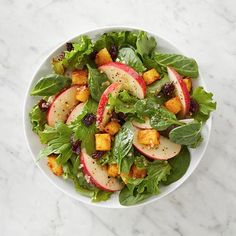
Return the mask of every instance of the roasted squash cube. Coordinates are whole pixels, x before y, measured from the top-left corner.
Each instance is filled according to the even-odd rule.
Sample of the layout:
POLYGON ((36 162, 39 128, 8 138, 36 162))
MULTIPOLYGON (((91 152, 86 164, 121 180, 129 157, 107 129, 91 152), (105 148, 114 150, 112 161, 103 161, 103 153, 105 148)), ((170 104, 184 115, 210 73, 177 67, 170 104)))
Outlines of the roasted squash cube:
POLYGON ((106 125, 104 129, 105 131, 106 132, 112 135, 115 135, 119 130, 121 126, 117 121, 112 121, 110 122, 106 125))
POLYGON ((113 61, 112 60, 112 59, 110 54, 106 48, 101 49, 96 55, 95 62, 98 66, 100 66, 106 64, 113 61))
POLYGON ((166 102, 165 103, 165 107, 171 112, 175 114, 176 114, 181 111, 182 107, 181 101, 180 101, 179 97, 175 96, 177 97, 172 98, 166 102))
POLYGON ((186 85, 188 92, 190 92, 192 88, 192 82, 191 78, 187 77, 183 79, 183 81, 186 85))
POLYGON ((139 130, 138 133, 138 142, 141 144, 146 145, 150 145, 151 147, 159 144, 159 141, 160 135, 158 131, 153 129, 149 129, 147 130, 139 130))
POLYGON ((159 79, 160 79, 160 75, 154 68, 152 69, 147 71, 143 73, 143 78, 146 84, 148 85, 159 79))
POLYGON ((57 157, 58 156, 51 154, 53 155, 48 156, 47 164, 48 166, 55 175, 60 176, 63 174, 63 170, 61 165, 58 164, 56 159, 57 157))
POLYGON ((78 101, 83 102, 87 101, 90 95, 90 93, 89 88, 85 86, 82 86, 77 89, 76 98, 78 101))
POLYGON ((88 74, 87 70, 74 70, 71 75, 72 81, 73 84, 82 85, 86 85, 88 81, 88 74))
POLYGON ((137 178, 143 178, 147 175, 147 171, 146 168, 139 168, 135 165, 132 165, 131 169, 132 177, 132 178, 136 179, 137 178))
POLYGON ((117 177, 118 175, 118 165, 116 164, 113 164, 109 165, 107 170, 108 172, 108 176, 113 177, 117 177))
POLYGON ((96 150, 101 151, 109 151, 111 148, 111 138, 110 134, 95 134, 96 144, 96 150))

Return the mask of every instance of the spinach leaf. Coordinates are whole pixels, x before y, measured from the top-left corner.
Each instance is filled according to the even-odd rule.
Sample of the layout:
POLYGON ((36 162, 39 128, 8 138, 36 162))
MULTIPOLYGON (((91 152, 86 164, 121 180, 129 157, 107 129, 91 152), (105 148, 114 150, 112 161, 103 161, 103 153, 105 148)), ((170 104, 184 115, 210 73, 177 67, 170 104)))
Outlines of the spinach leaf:
POLYGON ((216 102, 212 99, 213 95, 212 93, 209 93, 205 91, 203 87, 198 87, 194 89, 191 97, 195 100, 196 100, 199 105, 199 110, 197 114, 196 114, 194 118, 199 121, 205 122, 209 117, 211 112, 215 110, 216 108, 216 102))
POLYGON ((168 66, 173 68, 179 73, 184 76, 189 76, 193 78, 197 78, 199 73, 198 72, 198 66, 195 60, 191 58, 186 57, 181 55, 173 54, 168 54, 156 53, 154 59, 155 57, 156 62, 161 66, 166 67, 168 66))
POLYGON ((88 82, 91 95, 91 96, 95 101, 99 102, 101 96, 107 87, 108 87, 109 83, 107 76, 103 73, 101 73, 96 69, 93 68, 88 65, 87 66, 89 73, 88 82))
POLYGON ((153 52, 155 51, 157 43, 154 37, 148 37, 146 32, 142 31, 140 31, 138 35, 136 44, 137 50, 138 53, 143 57, 145 55, 149 55, 153 52))
POLYGON ((117 57, 117 61, 119 61, 130 66, 135 70, 138 72, 142 72, 146 70, 146 69, 143 64, 141 60, 138 56, 133 49, 126 47, 120 49, 117 57))
POLYGON ((144 55, 142 58, 143 63, 145 67, 149 70, 149 69, 153 69, 153 68, 157 70, 160 74, 163 74, 162 68, 161 67, 156 61, 153 57, 153 53, 151 56, 144 55))
POLYGON ((172 142, 177 143, 182 145, 186 145, 191 147, 195 147, 200 144, 200 143, 202 140, 201 133, 200 133, 202 125, 203 124, 199 123, 195 122, 196 123, 191 123, 178 127, 177 127, 170 131, 169 137, 172 142))
POLYGON ((168 161, 171 167, 171 171, 169 176, 168 176, 166 181, 162 181, 164 185, 168 185, 180 179, 186 172, 189 166, 190 162, 190 154, 188 148, 185 146, 183 146, 179 154, 173 158, 168 161))
POLYGON ((122 160, 120 171, 122 173, 129 174, 130 170, 131 167, 135 160, 134 155, 134 150, 132 147, 129 152, 122 160))
POLYGON ((73 47, 73 50, 69 51, 65 51, 65 56, 63 60, 63 65, 67 68, 73 69, 77 68, 78 69, 82 69, 88 62, 90 58, 89 59, 89 55, 93 52, 93 48, 94 46, 91 39, 88 36, 84 35, 78 38, 76 42, 72 43, 73 47))
POLYGON ((70 139, 72 134, 72 130, 65 124, 61 123, 58 123, 53 127, 46 126, 44 131, 40 132, 40 139, 44 141, 43 142, 49 144, 42 151, 41 149, 39 156, 40 158, 45 157, 53 153, 58 155, 57 160, 58 164, 63 164, 67 162, 71 157, 73 154, 71 147, 70 139))
POLYGON ((71 84, 71 79, 67 77, 60 75, 55 74, 51 74, 44 77, 43 77, 39 80, 31 91, 30 95, 35 96, 50 96, 55 94, 65 88, 69 87, 71 84))
POLYGON ((115 137, 113 149, 112 150, 112 154, 115 160, 116 158, 117 162, 117 163, 119 167, 119 173, 120 171, 123 158, 127 155, 132 147, 132 144, 134 135, 133 131, 133 127, 130 121, 127 121, 122 127, 118 133, 115 137))
POLYGON ((147 87, 147 94, 150 94, 157 95, 161 90, 164 85, 169 82, 169 78, 165 73, 164 77, 148 86, 147 87))
POLYGON ((43 130, 46 123, 46 113, 41 111, 38 105, 37 103, 33 108, 29 114, 30 121, 32 125, 32 129, 35 133, 39 134, 37 133, 40 133, 38 132, 43 130))

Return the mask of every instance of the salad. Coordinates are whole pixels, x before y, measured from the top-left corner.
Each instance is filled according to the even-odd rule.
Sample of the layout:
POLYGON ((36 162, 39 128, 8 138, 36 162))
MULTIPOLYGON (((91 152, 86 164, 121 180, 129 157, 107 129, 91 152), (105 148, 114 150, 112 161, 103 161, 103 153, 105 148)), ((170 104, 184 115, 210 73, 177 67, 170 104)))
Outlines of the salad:
POLYGON ((72 181, 76 190, 81 194, 90 198, 95 202, 108 200, 113 192, 119 192, 119 200, 121 205, 133 205, 160 193, 162 186, 168 185, 180 179, 188 169, 190 162, 190 155, 189 148, 196 148, 202 143, 201 129, 209 117, 211 112, 216 109, 216 102, 212 100, 213 94, 205 91, 203 87, 194 87, 192 82, 198 78, 198 66, 195 60, 181 55, 160 53, 155 39, 142 31, 120 31, 104 33, 93 40, 88 35, 82 35, 72 42, 67 42, 63 52, 51 59, 52 73, 40 78, 31 91, 30 96, 38 96, 38 102, 32 109, 29 115, 33 130, 38 136, 44 147, 39 154, 39 158, 47 158, 47 164, 53 174, 68 181, 72 181))

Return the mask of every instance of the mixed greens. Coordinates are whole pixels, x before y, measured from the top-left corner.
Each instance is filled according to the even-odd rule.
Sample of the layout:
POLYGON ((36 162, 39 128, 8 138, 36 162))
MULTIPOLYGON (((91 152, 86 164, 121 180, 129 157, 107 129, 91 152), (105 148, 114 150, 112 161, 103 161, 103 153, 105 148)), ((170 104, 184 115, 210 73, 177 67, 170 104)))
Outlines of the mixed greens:
POLYGON ((180 179, 186 172, 190 163, 190 155, 189 148, 196 148, 202 143, 201 129, 209 117, 211 112, 216 109, 216 102, 212 100, 213 94, 205 91, 203 87, 193 88, 192 81, 198 77, 198 66, 195 60, 181 55, 159 53, 156 40, 143 31, 119 31, 105 33, 93 40, 87 35, 80 36, 72 42, 68 42, 63 52, 52 59, 52 73, 41 78, 31 91, 30 96, 40 96, 39 101, 32 109, 29 115, 33 130, 39 137, 41 143, 46 145, 39 154, 39 158, 46 158, 49 167, 55 175, 60 176, 73 182, 76 190, 81 194, 89 197, 95 202, 107 200, 113 192, 119 191, 119 200, 121 205, 133 205, 160 193, 160 187, 170 184, 180 179))

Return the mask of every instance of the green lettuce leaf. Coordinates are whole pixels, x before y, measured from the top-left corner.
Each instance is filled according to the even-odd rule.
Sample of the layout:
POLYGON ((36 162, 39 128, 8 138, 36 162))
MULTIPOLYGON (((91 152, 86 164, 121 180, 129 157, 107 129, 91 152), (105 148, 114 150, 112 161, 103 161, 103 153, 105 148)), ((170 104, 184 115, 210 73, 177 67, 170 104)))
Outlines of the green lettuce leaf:
POLYGON ((69 51, 65 51, 65 56, 63 60, 63 65, 67 68, 73 69, 78 68, 76 69, 81 69, 88 63, 89 59, 89 55, 93 52, 93 48, 94 46, 91 39, 88 36, 84 35, 78 38, 77 42, 72 43, 73 47, 73 50, 69 51))
POLYGON ((215 110, 216 108, 216 102, 212 99, 213 95, 212 93, 209 93, 205 91, 203 87, 198 87, 194 89, 191 97, 195 100, 196 100, 199 105, 199 112, 196 114, 194 118, 199 121, 205 122, 209 117, 211 112, 215 110))

